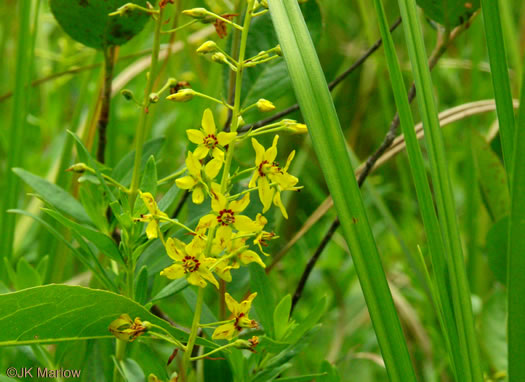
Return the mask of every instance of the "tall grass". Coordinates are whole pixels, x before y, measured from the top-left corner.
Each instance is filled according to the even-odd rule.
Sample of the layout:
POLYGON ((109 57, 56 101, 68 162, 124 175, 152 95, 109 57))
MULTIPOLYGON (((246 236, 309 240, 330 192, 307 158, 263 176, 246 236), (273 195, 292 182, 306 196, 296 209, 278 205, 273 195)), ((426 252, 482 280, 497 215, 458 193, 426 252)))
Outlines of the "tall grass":
POLYGON ((270 0, 270 9, 272 17, 299 103, 303 115, 307 123, 314 147, 340 219, 346 241, 349 247, 367 304, 390 380, 404 382, 416 380, 403 334, 381 262, 346 148, 338 117, 318 58, 300 9, 296 1, 286 1, 270 0))

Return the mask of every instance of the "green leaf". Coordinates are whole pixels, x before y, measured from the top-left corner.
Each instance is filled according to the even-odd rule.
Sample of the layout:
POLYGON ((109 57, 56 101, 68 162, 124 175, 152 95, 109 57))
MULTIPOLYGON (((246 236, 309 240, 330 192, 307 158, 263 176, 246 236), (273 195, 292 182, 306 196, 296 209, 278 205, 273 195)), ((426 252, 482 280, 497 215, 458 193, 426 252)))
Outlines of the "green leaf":
POLYGON ((151 155, 148 160, 145 167, 142 178, 141 179, 140 190, 144 192, 149 192, 153 195, 156 195, 157 185, 157 171, 155 159, 153 155, 151 155))
POLYGON ((253 302, 254 307, 260 322, 262 325, 265 331, 270 337, 275 338, 275 332, 272 309, 275 305, 275 301, 272 287, 265 272, 259 265, 253 263, 248 265, 251 277, 251 286, 253 291, 257 292, 257 296, 253 302))
POLYGON ((135 284, 135 300, 142 305, 146 303, 147 299, 148 291, 148 273, 147 266, 143 266, 140 270, 136 279, 135 284))
POLYGON ((324 74, 300 9, 296 1, 286 1, 270 0, 269 4, 272 18, 288 68, 301 111, 305 119, 325 179, 333 199, 342 227, 345 239, 349 247, 367 304, 391 381, 400 381, 407 382, 416 380, 405 340, 368 219, 345 144, 345 139, 324 74))
POLYGON ((180 279, 172 281, 167 285, 158 293, 152 298, 151 302, 156 302, 160 300, 171 296, 181 291, 186 288, 189 284, 185 278, 181 279, 180 279))
POLYGON ((289 295, 284 296, 275 308, 273 315, 274 326, 275 330, 275 337, 277 340, 281 339, 289 328, 289 315, 290 315, 292 299, 290 293, 289 295))
POLYGON ((76 232, 91 242, 105 255, 119 263, 124 265, 124 261, 121 254, 113 240, 109 237, 91 228, 81 225, 70 220, 55 211, 43 208, 43 211, 65 226, 76 232))
POLYGON ((463 23, 468 20, 473 13, 480 7, 480 0, 471 0, 467 1, 463 0, 417 0, 417 4, 423 9, 426 15, 433 20, 445 26, 453 27, 463 23))
POLYGON ((327 305, 327 301, 326 297, 322 297, 319 302, 317 302, 307 316, 302 320, 289 332, 284 340, 290 343, 295 343, 301 340, 305 335, 309 331, 316 325, 324 314, 326 310, 327 305))
POLYGON ((51 0, 50 3, 51 10, 58 22, 67 34, 75 40, 87 46, 97 49, 101 49, 110 45, 121 45, 127 42, 142 30, 151 16, 141 11, 136 11, 129 12, 121 16, 119 15, 110 17, 108 14, 116 10, 123 5, 129 2, 145 7, 147 6, 147 0, 51 0))
POLYGON ((484 305, 483 311, 480 318, 480 326, 479 331, 483 347, 488 357, 491 369, 498 371, 507 370, 507 338, 506 327, 507 313, 506 294, 504 290, 500 289, 496 289, 492 295, 488 299, 484 305))
POLYGON ((16 276, 16 288, 19 290, 41 285, 42 283, 41 277, 34 267, 29 264, 25 258, 21 258, 17 263, 16 276))
POLYGON ((320 371, 325 374, 324 375, 318 378, 316 382, 339 382, 340 380, 337 370, 334 366, 327 361, 323 361, 322 366, 321 364, 321 369, 320 371))
POLYGON ((141 368, 137 363, 137 362, 130 358, 128 358, 120 362, 120 366, 123 372, 125 378, 127 382, 142 382, 146 380, 143 370, 141 368))
MULTIPOLYGON (((8 294, 0 295, 0 346, 6 346, 36 344, 43 344, 92 339, 113 338, 108 329, 112 321, 125 312, 133 318, 137 317, 141 319, 163 327, 173 336, 183 342, 187 340, 187 333, 172 326, 168 323, 149 312, 144 307, 125 297, 111 292, 86 288, 78 286, 56 285, 46 285, 8 294)), ((211 342, 200 338, 197 342, 204 346, 217 347, 211 342)))
POLYGON ((508 237, 509 217, 507 216, 498 221, 492 226, 487 235, 486 242, 486 251, 488 258, 488 263, 490 268, 500 283, 506 284, 507 278, 507 259, 508 237))
POLYGON ((42 178, 19 168, 12 169, 20 178, 37 192, 42 198, 46 202, 59 211, 74 218, 79 222, 92 225, 93 224, 83 207, 77 200, 64 190, 42 178))
POLYGON ((495 222, 510 214, 510 197, 508 187, 506 171, 498 155, 492 150, 490 146, 480 134, 474 131, 471 135, 472 139, 472 143, 479 173, 479 180, 483 198, 487 206, 488 211, 495 222))
POLYGON ((316 381, 320 381, 322 380, 317 378, 319 378, 326 375, 325 373, 315 373, 317 374, 312 374, 300 376, 293 377, 279 378, 274 381, 287 382, 307 382, 316 381))
MULTIPOLYGON (((131 151, 115 166, 112 172, 111 176, 125 186, 129 186, 131 182, 133 167, 135 151, 131 151)), ((157 156, 164 143, 165 139, 163 138, 156 138, 145 143, 143 148, 143 152, 141 162, 141 172, 148 160, 151 155, 157 156)))

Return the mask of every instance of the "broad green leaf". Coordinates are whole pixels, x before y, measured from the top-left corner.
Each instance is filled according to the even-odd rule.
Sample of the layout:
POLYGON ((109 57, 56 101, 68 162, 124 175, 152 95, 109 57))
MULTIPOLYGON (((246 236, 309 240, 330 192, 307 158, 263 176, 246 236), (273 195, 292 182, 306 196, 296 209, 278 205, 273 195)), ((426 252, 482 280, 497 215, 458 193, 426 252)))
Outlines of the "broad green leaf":
POLYGON ((42 283, 41 277, 34 267, 29 264, 25 258, 21 258, 17 263, 16 276, 16 288, 19 290, 37 286, 41 285, 42 283))
POLYGON ((507 216, 494 223, 487 235, 486 242, 486 251, 488 259, 488 263, 490 268, 500 283, 506 284, 507 280, 507 260, 508 236, 509 218, 507 216))
POLYGON ((121 254, 113 240, 109 237, 93 229, 74 222, 66 218, 61 214, 49 209, 43 209, 46 213, 65 226, 75 231, 95 245, 103 254, 116 261, 124 265, 124 261, 121 254))
POLYGON ((312 374, 300 376, 293 377, 279 378, 274 381, 287 382, 305 382, 318 381, 322 381, 319 378, 325 375, 325 373, 315 373, 317 374, 312 374))
POLYGON ((475 132, 472 132, 471 137, 478 169, 480 175, 479 179, 481 191, 489 213, 495 222, 499 220, 510 213, 510 198, 507 180, 507 175, 503 164, 496 153, 492 150, 490 146, 482 136, 475 132))
POLYGON ((128 41, 143 29, 150 17, 148 14, 140 11, 133 11, 121 16, 114 16, 110 17, 108 14, 116 10, 123 5, 129 2, 145 7, 147 4, 147 0, 51 0, 50 3, 51 10, 58 22, 67 34, 77 41, 87 46, 97 49, 101 49, 107 46, 114 45, 122 45, 128 41))
POLYGON ((160 300, 171 296, 181 291, 186 288, 189 284, 185 278, 181 279, 180 279, 172 281, 167 285, 158 293, 152 298, 151 302, 156 302, 160 300))
MULTIPOLYGON (((141 319, 163 327, 173 336, 183 342, 187 340, 187 333, 170 325, 148 311, 144 307, 125 297, 111 292, 86 288, 78 286, 56 285, 46 285, 8 294, 0 295, 0 346, 6 346, 36 344, 43 344, 92 339, 113 338, 107 329, 112 321, 125 312, 132 318, 138 317, 141 319)), ((216 347, 216 345, 204 339, 196 341, 205 346, 216 347)))
POLYGON ((249 269, 251 277, 251 285, 253 292, 258 292, 257 296, 253 302, 254 307, 260 322, 262 325, 265 331, 270 337, 275 338, 275 331, 273 319, 273 308, 275 305, 275 300, 272 287, 265 272, 259 265, 253 263, 249 265, 249 269))
POLYGON ((45 255, 39 262, 36 268, 42 280, 45 280, 46 278, 47 273, 49 264, 49 255, 45 255))
POLYGON ((124 374, 124 376, 127 382, 142 382, 146 379, 143 371, 136 361, 130 358, 128 358, 120 362, 120 366, 124 374))
POLYGON ((319 377, 316 382, 339 382, 340 380, 337 370, 334 366, 327 361, 323 361, 320 372, 321 371, 323 374, 323 376, 319 377))
POLYGON ((319 302, 313 305, 312 309, 306 317, 302 320, 289 332, 284 340, 290 343, 295 343, 301 340, 305 334, 315 326, 326 311, 327 301, 326 297, 322 297, 319 302))
POLYGON ((92 224, 91 220, 81 204, 71 195, 61 188, 40 177, 19 168, 12 169, 18 176, 41 196, 43 200, 59 211, 74 218, 81 223, 92 224))
POLYGON ((480 7, 480 0, 471 0, 467 1, 463 0, 417 0, 417 4, 423 9, 427 17, 445 26, 453 27, 463 23, 480 7))
MULTIPOLYGON (((126 155, 114 168, 111 175, 114 179, 118 181, 126 187, 130 185, 132 176, 133 167, 135 151, 133 150, 126 155)), ((143 169, 151 155, 157 156, 157 155, 162 147, 165 140, 164 138, 156 138, 145 143, 143 148, 143 152, 141 162, 141 169, 143 169)))
POLYGON ((482 345, 487 355, 491 368, 496 371, 507 370, 507 338, 506 327, 507 313, 506 294, 503 289, 497 288, 484 305, 483 311, 480 318, 480 326, 479 331, 482 345))
POLYGON ((140 270, 136 279, 135 284, 135 300, 141 304, 145 304, 147 300, 148 290, 148 273, 147 266, 143 266, 140 270))
POLYGON ((289 318, 291 307, 292 300, 290 293, 281 299, 281 301, 277 305, 274 311, 273 316, 275 332, 275 338, 279 340, 284 336, 289 327, 289 318))

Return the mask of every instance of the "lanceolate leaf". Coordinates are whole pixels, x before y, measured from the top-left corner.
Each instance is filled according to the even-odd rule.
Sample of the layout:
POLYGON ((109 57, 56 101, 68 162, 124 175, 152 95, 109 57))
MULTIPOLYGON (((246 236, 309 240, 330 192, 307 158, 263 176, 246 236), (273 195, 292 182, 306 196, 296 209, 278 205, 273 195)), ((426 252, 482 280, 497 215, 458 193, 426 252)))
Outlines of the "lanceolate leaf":
POLYGON ((377 336, 390 379, 394 381, 416 381, 405 341, 380 259, 345 145, 344 138, 331 96, 313 44, 299 7, 295 0, 269 0, 270 10, 300 107, 309 129, 313 144, 340 219, 345 238, 349 246, 377 336))
POLYGON ((449 27, 453 27, 463 23, 480 7, 480 0, 471 0, 467 1, 463 0, 417 0, 417 4, 424 10, 426 16, 435 21, 441 24, 449 27))
MULTIPOLYGON (((157 317, 135 302, 123 296, 110 292, 77 286, 57 285, 49 285, 27 289, 17 292, 0 295, 0 346, 56 343, 60 342, 92 339, 113 338, 108 329, 111 322, 125 312, 132 318, 138 317, 142 320, 161 326, 176 338, 182 341, 187 341, 187 334, 183 331, 173 327, 165 321, 157 317)), ((213 343, 206 340, 198 340, 202 345, 216 347, 213 343)))

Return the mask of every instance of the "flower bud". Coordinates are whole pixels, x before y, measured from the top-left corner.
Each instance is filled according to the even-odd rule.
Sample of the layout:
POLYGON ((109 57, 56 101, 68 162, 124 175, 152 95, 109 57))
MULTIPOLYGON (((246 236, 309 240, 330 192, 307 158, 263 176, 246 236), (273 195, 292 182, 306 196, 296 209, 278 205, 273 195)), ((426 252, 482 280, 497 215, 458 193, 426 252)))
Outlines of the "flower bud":
POLYGON ((271 102, 265 99, 259 99, 256 104, 257 107, 259 111, 264 112, 269 112, 275 110, 275 105, 271 102))
POLYGON ((147 382, 161 382, 161 381, 155 374, 151 373, 148 377, 147 382))
POLYGON ((64 171, 71 171, 77 173, 83 173, 89 169, 89 167, 84 163, 78 163, 73 165, 64 171))
POLYGON ((275 54, 279 56, 282 56, 282 50, 280 45, 281 44, 277 45, 274 49, 275 54))
POLYGON ((243 117, 240 114, 238 118, 238 122, 237 126, 240 127, 245 125, 245 121, 243 117))
POLYGON ((223 53, 217 52, 218 53, 214 53, 211 57, 211 60, 214 62, 223 64, 228 62, 227 61, 226 57, 223 53))
POLYGON ((204 8, 194 8, 182 11, 183 14, 199 20, 204 19, 209 16, 209 11, 204 8))
POLYGON ((129 101, 134 99, 134 95, 132 91, 128 89, 123 89, 121 92, 121 94, 125 99, 129 101))
POLYGON ((158 103, 159 99, 159 97, 158 93, 151 93, 149 96, 150 103, 158 103))
POLYGON ((168 96, 166 99, 178 102, 187 102, 194 98, 195 92, 193 89, 182 89, 178 91, 178 92, 168 96))
POLYGON ((214 53, 218 51, 216 43, 213 41, 207 41, 201 45, 196 51, 197 53, 202 54, 214 53))
POLYGON ((269 8, 268 1, 266 0, 260 0, 260 5, 265 8, 267 9, 269 8))
POLYGON ((247 340, 237 339, 234 343, 234 347, 241 349, 249 350, 253 352, 255 352, 254 348, 259 344, 259 339, 257 336, 253 336, 251 339, 247 340))
POLYGON ((306 125, 290 119, 285 119, 280 122, 282 123, 284 127, 286 127, 289 132, 296 134, 303 134, 308 133, 308 130, 306 125))
POLYGON ((149 322, 143 322, 137 317, 133 322, 128 314, 123 314, 111 323, 109 327, 109 331, 116 337, 121 340, 131 342, 135 340, 139 336, 147 332, 151 325, 149 322))

